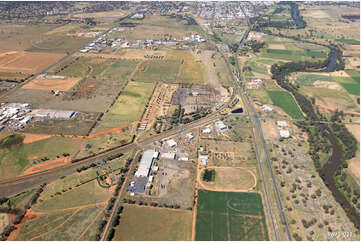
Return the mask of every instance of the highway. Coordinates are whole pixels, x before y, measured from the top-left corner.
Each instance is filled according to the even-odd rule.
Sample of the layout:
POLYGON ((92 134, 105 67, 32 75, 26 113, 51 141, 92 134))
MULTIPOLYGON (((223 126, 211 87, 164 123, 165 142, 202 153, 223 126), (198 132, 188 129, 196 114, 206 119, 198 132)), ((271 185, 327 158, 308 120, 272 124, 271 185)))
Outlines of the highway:
POLYGON ((130 144, 113 148, 80 160, 74 163, 69 163, 65 165, 31 174, 9 179, 0 180, 0 197, 9 197, 31 189, 41 184, 50 182, 75 172, 77 168, 88 165, 94 162, 103 160, 112 155, 122 153, 126 153, 136 149, 144 147, 151 144, 153 142, 168 138, 195 128, 198 128, 220 117, 218 113, 221 109, 216 112, 208 116, 187 124, 179 126, 173 129, 164 132, 160 134, 147 137, 136 141, 130 144))
MULTIPOLYGON (((239 82, 235 83, 241 91, 240 95, 247 110, 249 114, 251 122, 255 125, 254 129, 257 130, 258 135, 261 141, 263 152, 264 152, 269 171, 271 175, 274 191, 276 194, 278 204, 282 218, 282 222, 285 226, 286 231, 288 240, 292 240, 288 225, 283 209, 282 203, 274 174, 272 168, 269 154, 266 143, 264 137, 261 124, 256 110, 252 102, 249 98, 242 82, 241 71, 238 60, 239 51, 243 44, 249 33, 253 28, 248 18, 247 17, 247 21, 249 28, 241 40, 238 48, 234 56, 235 61, 238 75, 239 82)), ((277 229, 275 215, 272 211, 271 203, 269 197, 269 192, 266 186, 266 182, 262 165, 262 160, 260 156, 260 149, 257 148, 256 135, 254 132, 257 161, 258 159, 258 166, 263 183, 263 189, 268 208, 269 215, 272 225, 273 231, 275 236, 275 240, 279 240, 279 229, 277 229)), ((244 9, 241 7, 244 14, 246 16, 244 9)))
MULTIPOLYGON (((5 180, 0 180, 0 197, 9 197, 30 189, 44 183, 48 183, 67 175, 76 172, 76 169, 104 159, 112 155, 122 153, 126 153, 136 149, 144 147, 152 143, 202 126, 220 117, 220 112, 229 105, 225 104, 222 108, 206 117, 164 132, 160 134, 144 138, 130 144, 118 147, 99 153, 87 158, 82 159, 75 163, 71 163, 58 167, 27 175, 5 180)), ((285 217, 276 182, 273 174, 266 143, 264 139, 261 125, 256 111, 246 92, 245 91, 241 81, 241 72, 237 58, 239 49, 247 37, 253 26, 252 27, 249 22, 249 28, 245 33, 239 45, 237 52, 233 53, 236 64, 237 72, 237 76, 235 76, 230 65, 228 60, 224 57, 223 53, 219 51, 226 62, 228 71, 230 72, 234 82, 234 92, 232 93, 232 97, 229 103, 233 101, 237 93, 241 97, 252 122, 262 141, 262 148, 266 155, 266 161, 270 170, 272 177, 273 186, 277 196, 282 218, 285 225, 289 241, 291 238, 285 217)), ((278 232, 275 223, 274 215, 272 212, 269 196, 265 182, 262 167, 262 161, 258 155, 258 163, 263 184, 264 193, 270 215, 273 231, 275 235, 275 239, 279 240, 278 232)), ((211 26, 213 32, 213 22, 211 26)))

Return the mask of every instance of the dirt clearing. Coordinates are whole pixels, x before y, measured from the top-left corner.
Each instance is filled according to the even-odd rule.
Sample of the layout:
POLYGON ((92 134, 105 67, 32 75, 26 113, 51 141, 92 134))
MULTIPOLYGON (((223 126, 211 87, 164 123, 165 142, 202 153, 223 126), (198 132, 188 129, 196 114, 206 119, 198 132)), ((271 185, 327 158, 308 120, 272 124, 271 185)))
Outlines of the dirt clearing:
POLYGON ((83 78, 79 77, 73 77, 75 78, 58 79, 54 79, 38 78, 28 83, 21 88, 23 88, 27 89, 44 90, 51 90, 66 91, 70 89, 83 78))
POLYGON ((323 81, 316 81, 312 84, 316 87, 326 88, 334 90, 341 90, 343 89, 340 85, 339 83, 323 81))
POLYGON ((26 175, 41 171, 60 166, 64 165, 70 161, 71 160, 67 157, 59 157, 59 158, 41 163, 33 166, 25 170, 22 175, 26 175))
POLYGON ((284 50, 287 48, 282 44, 269 44, 268 47, 270 49, 279 49, 284 50))
POLYGON ((25 137, 23 143, 26 144, 42 140, 47 139, 51 137, 52 137, 52 135, 36 134, 28 133, 24 133, 25 137))

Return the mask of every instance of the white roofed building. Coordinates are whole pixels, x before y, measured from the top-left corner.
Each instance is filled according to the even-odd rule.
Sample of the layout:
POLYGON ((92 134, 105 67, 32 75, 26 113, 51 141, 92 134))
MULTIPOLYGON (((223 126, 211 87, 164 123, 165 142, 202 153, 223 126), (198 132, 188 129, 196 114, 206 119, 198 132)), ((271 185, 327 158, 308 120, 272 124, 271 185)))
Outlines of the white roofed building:
POLYGON ((141 159, 140 164, 135 174, 135 177, 148 177, 150 169, 153 163, 153 161, 157 156, 158 158, 159 153, 153 150, 146 150, 143 154, 142 158, 141 159))

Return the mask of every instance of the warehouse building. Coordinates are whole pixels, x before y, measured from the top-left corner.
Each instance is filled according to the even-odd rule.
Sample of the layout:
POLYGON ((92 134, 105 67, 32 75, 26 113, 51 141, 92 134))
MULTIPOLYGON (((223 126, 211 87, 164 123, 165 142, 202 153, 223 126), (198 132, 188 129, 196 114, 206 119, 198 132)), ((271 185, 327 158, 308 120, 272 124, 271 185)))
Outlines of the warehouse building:
POLYGON ((151 167, 153 163, 154 159, 157 159, 160 153, 153 150, 146 150, 143 154, 142 158, 141 159, 140 164, 138 168, 136 174, 135 172, 135 177, 148 177, 151 167))

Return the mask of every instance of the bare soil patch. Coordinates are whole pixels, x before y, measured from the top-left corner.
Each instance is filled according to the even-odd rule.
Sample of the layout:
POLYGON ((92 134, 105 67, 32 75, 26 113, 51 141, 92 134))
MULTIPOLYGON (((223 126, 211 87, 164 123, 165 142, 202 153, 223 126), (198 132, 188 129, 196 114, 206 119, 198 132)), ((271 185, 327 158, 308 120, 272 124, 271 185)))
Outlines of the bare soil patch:
POLYGON ((284 50, 287 48, 282 44, 270 44, 268 45, 269 49, 280 49, 284 50))
POLYGON ((71 77, 73 78, 61 79, 51 79, 39 78, 32 81, 23 86, 22 88, 28 89, 45 90, 53 90, 66 91, 70 89, 83 78, 79 77, 71 77))
POLYGON ((316 81, 312 84, 316 87, 326 88, 334 90, 342 90, 342 88, 339 83, 334 82, 320 81, 316 81))
POLYGON ((25 170, 22 175, 26 175, 41 171, 60 166, 64 165, 69 162, 70 162, 70 158, 66 157, 61 157, 59 158, 41 163, 31 167, 25 170))
POLYGON ((4 53, 0 56, 0 72, 16 73, 23 74, 30 74, 37 73, 41 71, 47 67, 60 59, 65 56, 64 54, 42 53, 33 52, 17 51, 12 51, 4 53))
POLYGON ((40 134, 24 133, 25 137, 23 143, 26 144, 42 140, 47 139, 53 136, 51 135, 40 134))

